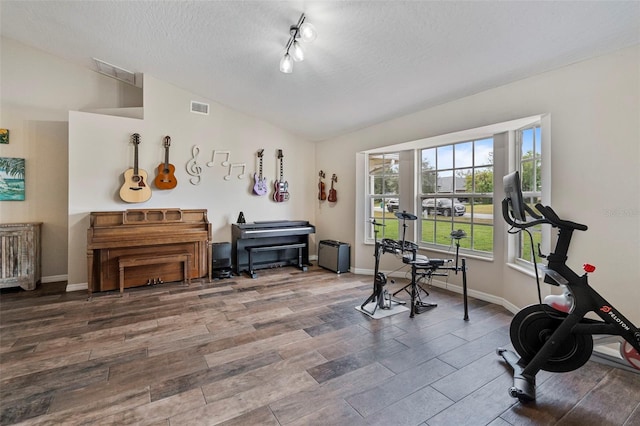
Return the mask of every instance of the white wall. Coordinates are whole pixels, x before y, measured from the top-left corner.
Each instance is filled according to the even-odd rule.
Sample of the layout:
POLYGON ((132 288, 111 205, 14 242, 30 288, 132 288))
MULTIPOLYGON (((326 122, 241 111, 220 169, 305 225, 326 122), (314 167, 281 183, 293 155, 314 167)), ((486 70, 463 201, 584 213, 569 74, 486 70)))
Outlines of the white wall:
MULTIPOLYGON (((203 117, 187 113, 190 99, 208 102, 146 76, 144 121, 70 111, 132 106, 125 89, 116 81, 8 39, 2 39, 0 126, 11 130, 11 145, 0 145, 0 155, 27 158, 27 200, 23 202, 0 202, 0 221, 43 221, 43 275, 68 276, 70 284, 86 283, 85 222, 88 212, 97 210, 154 207, 208 208, 216 242, 230 240, 229 226, 243 210, 248 221, 285 218, 310 220, 318 228, 313 247, 323 238, 350 242, 353 270, 373 269, 373 249, 361 243, 363 202, 356 178, 364 173, 356 159, 357 152, 549 112, 552 124, 552 204, 559 212, 591 227, 586 233, 577 233, 569 262, 576 269, 585 261, 598 266, 590 282, 635 322, 640 324, 639 302, 640 220, 640 48, 636 47, 550 72, 419 112, 314 145, 256 119, 245 116, 211 102, 211 116, 203 117), (247 163, 250 174, 255 170, 255 150, 265 148, 265 173, 271 183, 276 173, 275 150, 281 147, 285 155, 285 176, 291 184, 292 200, 280 205, 249 195, 250 181, 224 181, 225 169, 204 167, 202 185, 189 185, 185 168, 193 145, 201 146, 200 163, 206 163, 212 149, 229 150, 238 161, 247 163), (169 192, 154 191, 152 199, 142 205, 123 204, 117 197, 123 171, 131 166, 130 132, 142 133, 141 164, 152 176, 162 158, 161 137, 172 136, 171 161, 177 168, 179 187, 169 192), (318 170, 338 174, 338 204, 317 201, 318 170)), ((521 306, 535 301, 532 279, 505 266, 503 258, 489 262, 469 259, 469 286, 474 290, 490 294, 521 306)), ((497 255, 504 257, 504 248, 496 247, 497 255)))
POLYGON ((142 102, 141 95, 136 101, 136 90, 132 90, 116 81, 92 71, 76 66, 58 58, 9 39, 0 38, 0 46, 2 58, 0 66, 0 127, 10 129, 10 145, 0 145, 0 156, 26 159, 25 201, 0 201, 0 221, 6 223, 33 221, 43 222, 42 231, 42 268, 43 282, 65 280, 67 272, 67 210, 68 154, 67 150, 68 130, 68 110, 73 109, 78 110, 130 106, 132 102, 142 102))
MULTIPOLYGON (((208 209, 208 219, 212 224, 214 242, 231 241, 231 224, 235 223, 241 210, 248 222, 285 219, 314 221, 314 202, 317 192, 315 175, 312 171, 315 163, 315 145, 267 123, 224 107, 146 75, 144 83, 144 116, 142 120, 79 112, 69 113, 69 285, 86 284, 86 232, 89 225, 88 216, 90 212, 144 208, 189 208, 208 209), (123 183, 122 173, 133 166, 133 147, 129 140, 132 133, 140 133, 139 167, 147 171, 150 181, 155 177, 157 168, 164 160, 163 140, 166 135, 171 136, 170 163, 175 164, 178 186, 171 190, 158 190, 152 185, 152 198, 144 203, 127 204, 121 200, 118 193, 123 183), (279 173, 276 152, 282 148, 284 156, 284 177, 289 183, 290 201, 276 204, 271 198, 273 183, 279 173), (269 194, 258 197, 252 193, 253 174, 258 171, 256 152, 264 148, 263 175, 268 178, 269 194), (246 163, 245 177, 239 180, 240 168, 233 168, 230 180, 224 180, 230 170, 220 164, 227 156, 216 156, 214 166, 208 167, 214 151, 230 151, 230 163, 246 163), (200 184, 194 185, 189 180, 194 177, 187 173, 187 166, 193 159, 193 146, 199 146, 199 151, 196 160, 202 170, 200 184), (194 114, 190 112, 191 99, 211 104, 209 116, 194 114)), ((311 254, 315 253, 315 238, 311 236, 311 254)))
MULTIPOLYGON (((592 285, 636 323, 640 322, 640 271, 637 267, 640 255, 640 157, 640 45, 631 48, 526 79, 409 115, 318 144, 316 168, 340 175, 341 202, 335 208, 319 207, 316 222, 319 230, 318 239, 338 239, 351 243, 352 266, 357 270, 373 270, 373 247, 362 244, 364 203, 363 194, 364 169, 357 159, 358 152, 540 114, 548 113, 551 121, 551 204, 560 215, 588 225, 589 231, 576 233, 570 254, 569 265, 578 271, 584 262, 594 263, 599 268, 590 278, 592 285)), ((496 256, 493 262, 469 259, 469 285, 471 289, 502 298, 518 306, 536 302, 535 285, 530 277, 505 266, 504 238, 497 241, 496 256)), ((398 265, 389 260, 382 266, 387 270, 395 269, 398 265)), ((502 219, 498 216, 495 223, 499 227, 502 219)))

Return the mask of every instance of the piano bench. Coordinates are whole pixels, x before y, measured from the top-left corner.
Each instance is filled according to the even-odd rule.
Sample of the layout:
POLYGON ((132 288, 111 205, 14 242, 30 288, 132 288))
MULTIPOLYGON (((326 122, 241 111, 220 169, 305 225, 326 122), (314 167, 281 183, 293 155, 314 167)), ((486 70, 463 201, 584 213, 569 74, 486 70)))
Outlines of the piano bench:
POLYGON ((290 249, 298 249, 298 266, 302 271, 306 271, 307 267, 302 263, 302 249, 308 246, 304 243, 293 243, 291 244, 270 245, 260 246, 246 247, 248 254, 248 265, 249 269, 248 273, 252 278, 256 278, 257 276, 253 266, 253 261, 252 254, 257 252, 268 251, 274 251, 290 249))
POLYGON ((179 253, 159 255, 154 254, 142 255, 127 255, 118 257, 119 273, 119 284, 120 296, 123 297, 124 287, 124 272, 126 267, 130 267, 175 262, 180 262, 183 264, 184 278, 184 282, 190 284, 189 270, 190 268, 190 260, 191 254, 185 252, 183 253, 179 253))

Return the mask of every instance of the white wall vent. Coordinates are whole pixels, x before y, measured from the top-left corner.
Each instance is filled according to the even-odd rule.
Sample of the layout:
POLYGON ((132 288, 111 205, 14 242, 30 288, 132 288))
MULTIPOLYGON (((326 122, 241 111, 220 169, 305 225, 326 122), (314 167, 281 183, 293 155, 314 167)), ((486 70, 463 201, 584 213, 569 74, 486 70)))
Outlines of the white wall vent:
POLYGON ((102 74, 113 78, 118 80, 138 87, 142 87, 142 83, 140 78, 136 78, 136 74, 130 71, 124 69, 120 67, 108 63, 96 58, 92 58, 95 62, 96 66, 96 71, 102 74))
POLYGON ((206 115, 209 115, 209 104, 193 101, 191 101, 191 112, 194 113, 206 115))

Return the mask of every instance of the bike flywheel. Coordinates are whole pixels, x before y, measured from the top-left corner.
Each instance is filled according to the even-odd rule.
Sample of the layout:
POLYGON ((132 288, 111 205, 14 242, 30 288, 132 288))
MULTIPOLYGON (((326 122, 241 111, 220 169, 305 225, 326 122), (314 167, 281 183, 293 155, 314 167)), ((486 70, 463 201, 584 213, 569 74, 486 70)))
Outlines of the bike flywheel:
POLYGON ((631 344, 624 340, 620 346, 620 353, 623 359, 624 359, 634 368, 640 370, 640 354, 631 344))
MULTIPOLYGON (((529 363, 566 317, 566 313, 554 309, 547 305, 532 305, 523 309, 516 314, 511 322, 510 331, 511 342, 524 363, 529 363)), ((575 370, 585 364, 589 359, 593 350, 593 338, 589 335, 571 333, 563 342, 559 342, 558 346, 554 353, 542 364, 541 369, 552 372, 566 372, 575 370)))

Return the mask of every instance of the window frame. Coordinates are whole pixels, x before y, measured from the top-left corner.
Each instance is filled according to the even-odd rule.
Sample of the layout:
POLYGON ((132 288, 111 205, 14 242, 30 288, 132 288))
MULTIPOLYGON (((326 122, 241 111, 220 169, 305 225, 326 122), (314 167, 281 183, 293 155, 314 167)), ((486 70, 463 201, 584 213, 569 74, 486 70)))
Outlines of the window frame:
POLYGON ((387 151, 383 152, 366 153, 365 158, 365 172, 366 176, 365 191, 365 214, 369 219, 365 229, 365 243, 374 243, 376 237, 379 239, 397 237, 398 219, 394 216, 389 217, 387 207, 390 200, 397 199, 399 204, 401 198, 400 181, 401 172, 400 167, 400 151, 387 151), (383 168, 383 172, 379 175, 382 179, 382 192, 378 193, 377 192, 371 193, 371 188, 376 188, 375 179, 376 175, 372 174, 371 167, 371 157, 377 156, 382 158, 383 168), (397 186, 395 192, 389 192, 394 188, 385 188, 386 177, 393 177, 396 176, 397 186), (384 163, 387 157, 390 159, 390 169, 394 167, 398 169, 395 173, 385 173, 386 169, 384 163), (376 217, 376 205, 380 205, 382 213, 379 217, 376 217), (382 226, 377 227, 378 235, 375 235, 376 228, 372 223, 373 219, 382 226))
POLYGON ((446 230, 447 237, 451 231, 458 229, 464 229, 467 234, 466 238, 460 241, 460 251, 480 257, 493 258, 494 253, 495 217, 494 209, 495 187, 495 171, 493 158, 495 146, 494 134, 471 138, 434 146, 428 146, 417 149, 416 161, 418 162, 417 183, 417 208, 420 213, 417 230, 419 245, 422 248, 441 251, 449 249, 454 242, 450 239, 448 244, 438 243, 443 238, 442 229, 446 230), (492 213, 490 223, 483 224, 475 214, 476 200, 489 199, 492 213), (491 173, 491 192, 478 192, 476 186, 478 173, 488 169, 491 173), (490 250, 480 250, 476 244, 476 237, 482 229, 487 229, 490 235, 488 239, 490 246, 490 250), (479 147, 488 141, 492 144, 486 162, 480 163, 479 147), (435 159, 435 166, 425 172, 424 152, 432 149, 435 155, 427 156, 435 159), (457 192, 459 180, 463 175, 467 186, 466 180, 471 176, 471 191, 457 192), (465 162, 457 159, 457 152, 463 153, 465 148, 457 149, 465 145, 470 145, 471 156, 469 161, 465 162), (457 218, 455 211, 455 205, 456 201, 460 202, 460 198, 468 200, 464 213, 457 218), (445 174, 444 178, 450 178, 452 185, 447 185, 444 191, 440 191, 439 179, 441 173, 445 174), (440 168, 440 152, 446 152, 450 150, 452 154, 450 160, 440 168), (432 192, 425 192, 424 182, 435 179, 432 192), (425 200, 434 200, 431 215, 428 209, 424 211, 424 204, 425 200), (437 211, 442 200, 451 200, 446 202, 451 208, 446 208, 441 212, 437 211), (432 237, 431 241, 424 240, 426 232, 432 237), (432 178, 425 177, 425 173, 432 174, 432 178), (425 228, 425 223, 430 225, 431 229, 425 228), (447 211, 452 213, 447 217, 447 211))
MULTIPOLYGON (((514 149, 515 165, 515 169, 520 173, 523 198, 535 211, 535 204, 543 202, 543 172, 542 172, 544 153, 543 154, 542 124, 541 120, 534 122, 515 130, 515 145, 514 149), (523 151, 524 138, 523 133, 528 130, 533 130, 532 151, 534 155, 530 158, 523 159, 526 154, 523 151), (533 174, 531 178, 532 182, 536 182, 533 190, 525 188, 528 178, 523 170, 527 164, 533 164, 532 170, 533 174), (539 161, 539 165, 536 165, 536 161, 539 161)), ((529 235, 523 232, 518 232, 513 240, 514 244, 513 251, 513 263, 528 269, 534 267, 534 261, 538 255, 538 243, 542 248, 543 240, 547 239, 542 225, 537 225, 528 229, 534 241, 532 248, 529 235), (528 259, 523 256, 524 251, 529 251, 528 259), (533 253, 530 252, 533 248, 533 253)))
MULTIPOLYGON (((373 236, 369 204, 368 167, 367 155, 393 152, 400 153, 402 166, 400 177, 402 188, 402 197, 399 196, 400 208, 412 212, 421 207, 418 195, 420 180, 420 164, 422 159, 418 157, 421 149, 492 136, 494 140, 493 249, 493 256, 477 256, 466 252, 467 257, 480 260, 495 261, 496 255, 505 257, 497 260, 505 262, 507 266, 533 277, 533 268, 515 264, 516 235, 507 234, 508 226, 502 218, 501 203, 503 198, 502 177, 510 171, 516 170, 515 137, 516 130, 537 123, 541 123, 541 151, 542 165, 541 169, 542 195, 540 202, 544 205, 551 205, 551 116, 548 112, 478 127, 440 134, 357 152, 357 170, 360 177, 356 185, 361 201, 356 204, 357 239, 367 245, 373 243, 373 236)), ((546 226, 542 228, 542 238, 541 251, 548 254, 553 238, 550 226, 546 226)), ((415 221, 409 221, 406 231, 407 240, 418 241, 422 235, 414 225, 415 221)), ((433 252, 449 253, 454 249, 453 244, 445 249, 420 247, 433 252)))

